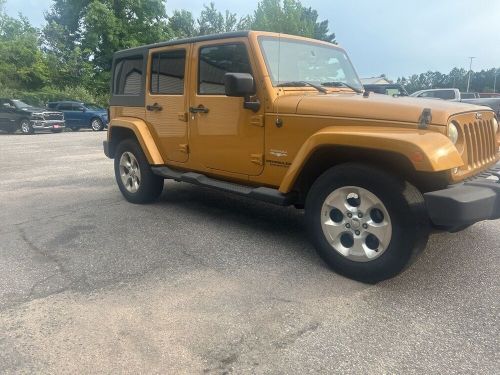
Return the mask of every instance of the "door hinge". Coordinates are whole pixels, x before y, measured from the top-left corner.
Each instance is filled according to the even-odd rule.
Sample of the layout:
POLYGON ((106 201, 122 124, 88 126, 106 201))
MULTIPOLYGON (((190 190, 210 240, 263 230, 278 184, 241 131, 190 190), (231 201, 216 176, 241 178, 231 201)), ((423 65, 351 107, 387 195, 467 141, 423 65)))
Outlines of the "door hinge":
POLYGON ((183 122, 187 122, 188 120, 188 113, 186 112, 181 112, 179 113, 178 114, 178 120, 182 121, 183 122))
POLYGON ((262 115, 253 115, 250 120, 250 124, 254 126, 263 127, 264 125, 264 116, 262 115))
POLYGON ((251 154, 250 157, 251 162, 258 165, 263 165, 264 161, 264 157, 263 154, 259 153, 260 154, 251 154))
POLYGON ((179 151, 187 154, 189 153, 189 145, 187 144, 179 144, 179 151))

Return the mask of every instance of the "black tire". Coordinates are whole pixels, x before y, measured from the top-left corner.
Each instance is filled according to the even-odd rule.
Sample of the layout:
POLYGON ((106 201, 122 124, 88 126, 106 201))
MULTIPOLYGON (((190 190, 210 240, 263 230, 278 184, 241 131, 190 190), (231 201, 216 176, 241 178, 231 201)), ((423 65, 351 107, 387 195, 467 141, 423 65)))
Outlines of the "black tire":
POLYGON ((90 122, 90 126, 93 131, 101 131, 104 129, 104 125, 101 119, 97 118, 92 118, 90 122))
POLYGON ((413 185, 375 167, 356 163, 346 163, 329 169, 316 180, 307 195, 305 216, 308 233, 318 253, 325 262, 336 272, 352 279, 368 283, 375 283, 395 276, 407 267, 426 246, 430 230, 430 226, 422 194, 413 185), (322 229, 322 206, 329 194, 339 188, 348 186, 356 186, 367 190, 378 198, 386 208, 392 224, 392 233, 389 244, 379 257, 362 262, 349 259, 336 250, 328 241, 322 229))
POLYGON ((26 135, 33 134, 34 132, 34 130, 29 120, 30 119, 21 119, 19 122, 19 127, 21 131, 21 133, 26 135))
POLYGON ((126 200, 132 203, 139 204, 150 203, 158 199, 163 190, 164 184, 164 179, 161 177, 154 174, 139 144, 135 140, 127 139, 119 143, 117 147, 114 159, 115 177, 119 188, 126 200), (140 184, 138 190, 135 192, 130 192, 123 183, 120 171, 120 162, 121 158, 124 153, 131 153, 135 158, 137 160, 140 171, 140 184))

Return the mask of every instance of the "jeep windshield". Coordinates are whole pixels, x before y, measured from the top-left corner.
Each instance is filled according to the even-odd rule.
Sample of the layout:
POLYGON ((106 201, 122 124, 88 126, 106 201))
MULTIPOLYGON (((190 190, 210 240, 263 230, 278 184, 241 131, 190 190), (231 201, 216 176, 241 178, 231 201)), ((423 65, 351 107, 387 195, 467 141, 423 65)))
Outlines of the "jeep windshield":
POLYGON ((362 93, 363 87, 348 57, 343 50, 323 44, 291 39, 265 36, 259 38, 261 48, 273 86, 278 87, 300 87, 313 86, 348 88, 362 93))

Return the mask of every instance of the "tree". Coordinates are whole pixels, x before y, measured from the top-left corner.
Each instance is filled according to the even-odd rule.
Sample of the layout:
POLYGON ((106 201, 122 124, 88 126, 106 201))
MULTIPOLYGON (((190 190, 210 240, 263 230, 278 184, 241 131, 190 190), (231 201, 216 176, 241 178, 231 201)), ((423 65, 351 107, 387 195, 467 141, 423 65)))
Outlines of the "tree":
POLYGON ((329 33, 329 29, 328 20, 318 22, 318 14, 316 10, 304 7, 299 0, 283 0, 283 4, 280 0, 263 0, 257 4, 257 8, 251 18, 250 25, 251 29, 256 30, 277 32, 304 36, 327 41, 332 43, 336 43, 334 33, 329 33))
POLYGON ((193 17, 192 13, 186 10, 175 10, 172 16, 168 20, 168 26, 170 30, 171 34, 179 38, 183 38, 192 37, 198 34, 198 30, 195 25, 195 21, 193 17))
MULTIPOLYGON (((440 88, 456 88, 463 92, 467 90, 467 85, 468 71, 462 68, 453 68, 448 75, 438 72, 434 72, 430 71, 425 73, 415 74, 409 77, 398 78, 397 82, 403 85, 409 93, 425 89, 440 88)), ((470 91, 475 92, 486 92, 493 91, 492 89, 494 82, 495 68, 487 70, 482 70, 479 72, 473 72, 471 76, 471 84, 470 91)))
POLYGON ((219 33, 240 30, 245 20, 245 19, 238 20, 236 14, 226 10, 224 15, 214 7, 216 6, 212 1, 209 6, 205 5, 197 21, 199 26, 198 33, 200 35, 216 34, 219 33))
POLYGON ((75 78, 84 80, 89 87, 100 92, 106 92, 109 87, 110 71, 113 53, 119 50, 169 39, 172 37, 167 26, 167 17, 164 2, 160 0, 55 0, 50 12, 46 15, 47 25, 44 30, 47 51, 53 55, 52 59, 60 65, 74 67, 66 70, 68 83, 75 78), (81 72, 71 76, 70 72, 81 72), (81 73, 87 73, 87 80, 81 73))
POLYGON ((28 20, 22 16, 17 19, 7 16, 3 9, 3 0, 0 4, 0 85, 21 89, 38 89, 44 86, 48 79, 48 69, 47 62, 40 49, 41 43, 39 30, 31 26, 28 20))

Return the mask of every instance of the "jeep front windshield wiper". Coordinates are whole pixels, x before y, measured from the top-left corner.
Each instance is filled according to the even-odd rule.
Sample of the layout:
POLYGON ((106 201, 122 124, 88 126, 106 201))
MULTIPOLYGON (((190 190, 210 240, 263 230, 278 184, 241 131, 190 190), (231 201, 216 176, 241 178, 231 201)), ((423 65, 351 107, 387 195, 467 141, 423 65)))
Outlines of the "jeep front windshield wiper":
POLYGON ((339 87, 343 86, 348 88, 358 93, 362 93, 363 91, 348 84, 344 82, 340 81, 333 81, 329 82, 321 83, 322 86, 331 87, 339 87))
POLYGON ((309 86, 314 88, 320 92, 324 93, 328 93, 328 90, 323 87, 319 85, 313 84, 309 82, 305 81, 287 81, 289 82, 284 82, 277 85, 277 87, 294 87, 309 86))

